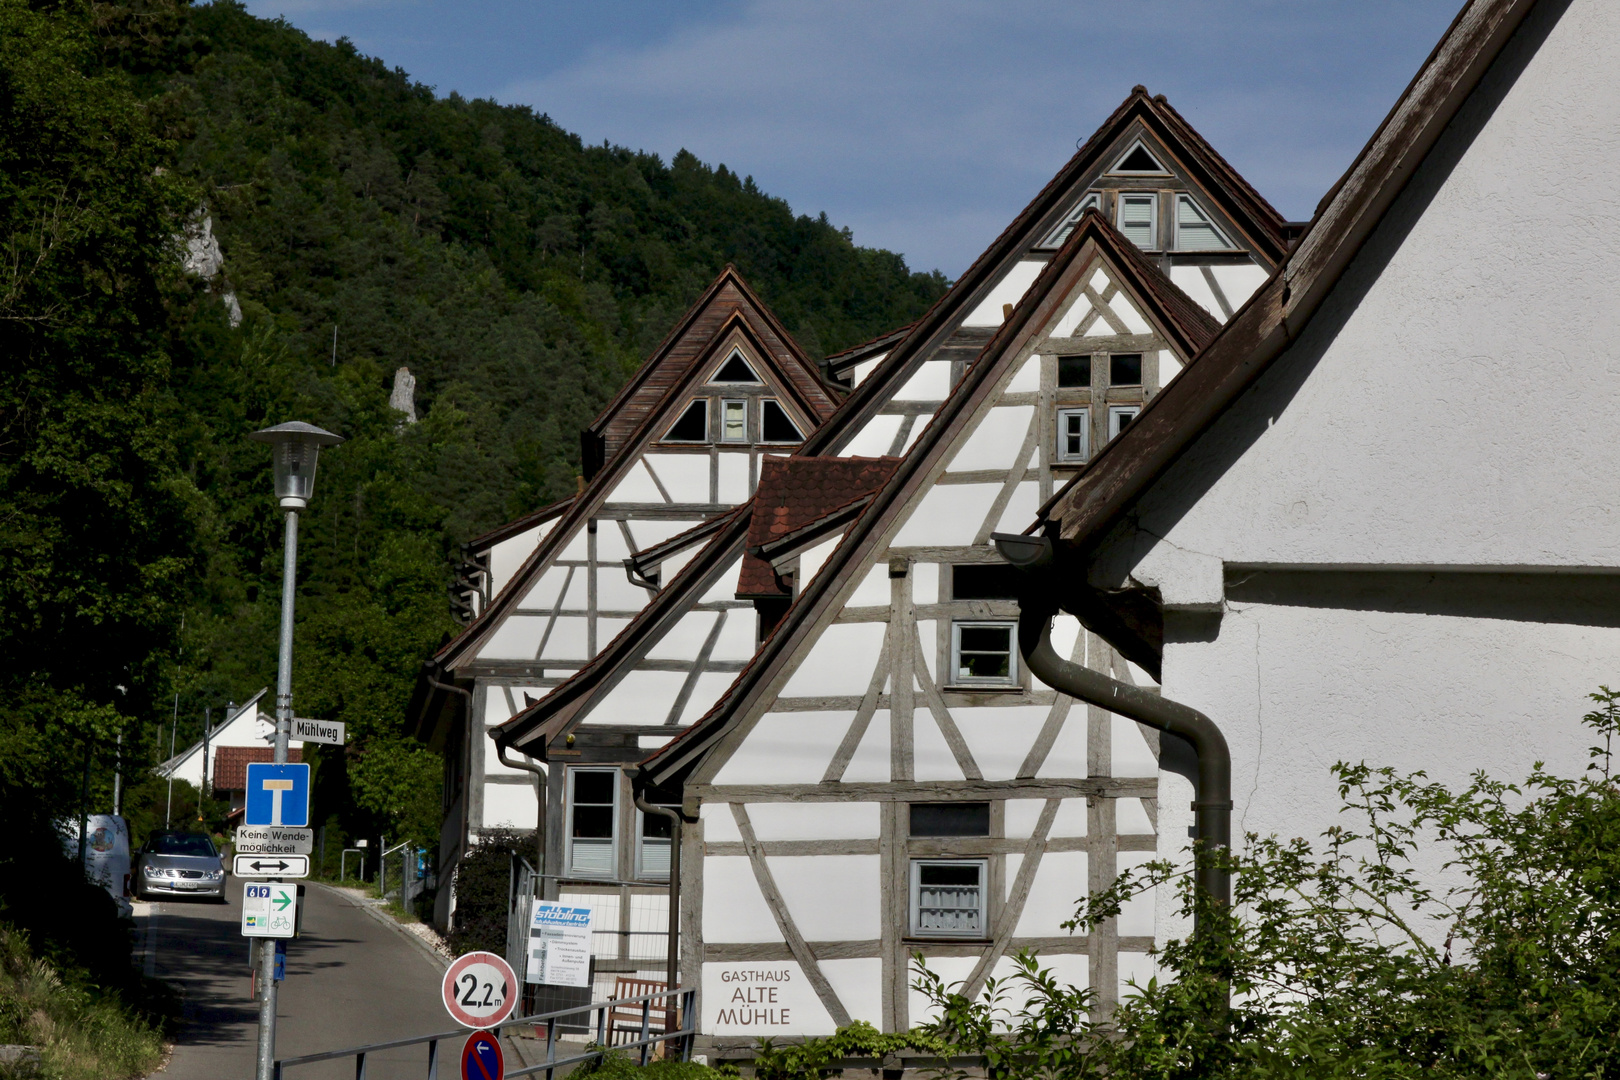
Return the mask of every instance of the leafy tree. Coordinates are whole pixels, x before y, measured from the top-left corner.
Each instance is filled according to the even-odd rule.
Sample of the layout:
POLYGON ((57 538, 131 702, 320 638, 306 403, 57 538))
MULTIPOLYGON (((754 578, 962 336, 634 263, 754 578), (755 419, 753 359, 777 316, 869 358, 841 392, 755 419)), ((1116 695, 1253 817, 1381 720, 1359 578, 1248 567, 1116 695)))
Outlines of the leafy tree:
POLYGON ((1196 894, 1183 866, 1162 861, 1139 868, 1081 911, 1075 926, 1117 914, 1125 899, 1149 887, 1176 887, 1183 916, 1200 915, 1205 928, 1191 940, 1171 940, 1157 957, 1166 980, 1152 980, 1106 1019, 1095 1015, 1091 991, 1061 985, 1024 955, 1012 979, 988 985, 985 998, 969 1003, 919 962, 917 985, 942 1011, 924 1031, 989 1060, 993 1074, 1011 1077, 1219 1078, 1432 1077, 1596 1078, 1620 1074, 1620 778, 1613 774, 1613 737, 1620 729, 1620 694, 1603 687, 1585 721, 1600 737, 1585 777, 1557 777, 1538 767, 1516 786, 1479 775, 1461 791, 1391 770, 1339 763, 1335 768, 1350 825, 1332 827, 1316 848, 1302 840, 1248 837, 1246 853, 1234 860, 1234 906, 1223 911, 1196 894))

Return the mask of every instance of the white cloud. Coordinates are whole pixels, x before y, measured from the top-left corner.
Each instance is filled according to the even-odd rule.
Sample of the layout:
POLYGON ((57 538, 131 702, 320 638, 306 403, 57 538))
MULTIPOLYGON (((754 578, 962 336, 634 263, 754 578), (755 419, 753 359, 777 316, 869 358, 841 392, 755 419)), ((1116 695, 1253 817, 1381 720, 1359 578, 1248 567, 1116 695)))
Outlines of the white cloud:
POLYGON ((954 0, 752 0, 728 18, 675 30, 646 45, 594 48, 539 79, 515 79, 496 97, 531 104, 584 137, 670 154, 684 146, 709 163, 724 162, 805 213, 820 212, 854 229, 857 242, 902 250, 914 267, 960 273, 1138 81, 1167 96, 1283 213, 1302 218, 1355 154, 1450 19, 1457 0, 1349 0, 1306 4, 1281 0, 1154 0, 1126 5, 1100 0, 1016 0, 995 4, 954 0))

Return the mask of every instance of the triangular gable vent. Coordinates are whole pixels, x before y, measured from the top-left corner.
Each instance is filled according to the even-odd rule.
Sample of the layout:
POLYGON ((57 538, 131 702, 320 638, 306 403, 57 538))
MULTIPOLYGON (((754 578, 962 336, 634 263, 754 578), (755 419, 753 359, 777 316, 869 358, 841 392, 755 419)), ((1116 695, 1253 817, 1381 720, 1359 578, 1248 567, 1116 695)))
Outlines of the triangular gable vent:
POLYGON ((738 351, 734 351, 710 381, 714 383, 731 383, 760 384, 762 381, 738 351))
POLYGON ((700 398, 691 402, 681 416, 668 430, 664 437, 666 441, 681 442, 706 442, 708 438, 708 400, 700 398))
POLYGON ((777 401, 770 399, 762 399, 761 432, 762 441, 774 443, 795 443, 803 441, 803 434, 785 410, 777 401))
POLYGON ((1115 165, 1110 171, 1114 173, 1151 173, 1162 174, 1168 172, 1145 146, 1138 140, 1115 165))

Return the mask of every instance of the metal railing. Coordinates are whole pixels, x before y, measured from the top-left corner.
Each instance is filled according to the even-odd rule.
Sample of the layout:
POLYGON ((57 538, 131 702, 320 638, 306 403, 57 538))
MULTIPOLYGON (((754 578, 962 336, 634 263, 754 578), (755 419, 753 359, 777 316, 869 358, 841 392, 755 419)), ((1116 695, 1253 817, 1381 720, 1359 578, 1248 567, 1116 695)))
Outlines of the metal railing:
MULTIPOLYGON (((639 1049, 639 1063, 646 1066, 652 1046, 674 1040, 679 1060, 689 1060, 696 1029, 695 990, 685 986, 634 997, 610 1000, 564 1010, 511 1019, 485 1030, 498 1034, 504 1029, 524 1026, 545 1027, 546 1059, 537 1064, 504 1071, 507 1078, 543 1073, 551 1080, 557 1068, 603 1057, 606 1053, 639 1049), (595 1041, 587 1050, 560 1058, 556 1055, 559 1020, 596 1011, 595 1041), (609 1046, 615 1032, 640 1034, 635 1040, 609 1046), (627 1012, 633 1020, 639 1011, 639 1029, 619 1027, 627 1012), (653 1016, 662 1012, 664 1032, 651 1034, 653 1016), (655 1009, 652 1001, 663 998, 677 999, 655 1009), (669 1023, 673 1011, 679 1025, 669 1023)), ((439 1080, 440 1042, 452 1041, 457 1050, 473 1030, 464 1028, 453 1031, 277 1060, 273 1063, 273 1080, 284 1080, 284 1070, 330 1060, 354 1058, 356 1080, 366 1080, 368 1056, 384 1051, 427 1044, 426 1079, 439 1080)), ((445 1073, 447 1079, 459 1075, 460 1062, 452 1061, 445 1073)))

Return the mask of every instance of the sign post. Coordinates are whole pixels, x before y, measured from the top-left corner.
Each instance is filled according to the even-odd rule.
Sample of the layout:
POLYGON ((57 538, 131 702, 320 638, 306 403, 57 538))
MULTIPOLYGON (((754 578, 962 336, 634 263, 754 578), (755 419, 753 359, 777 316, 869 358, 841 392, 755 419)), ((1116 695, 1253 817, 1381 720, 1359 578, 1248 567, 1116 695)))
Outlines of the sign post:
POLYGON ((479 1029, 497 1026, 510 1016, 518 1003, 520 985, 506 960, 495 953, 475 950, 458 957, 446 971, 441 984, 441 995, 447 1011, 456 1022, 466 1027, 479 1029))

